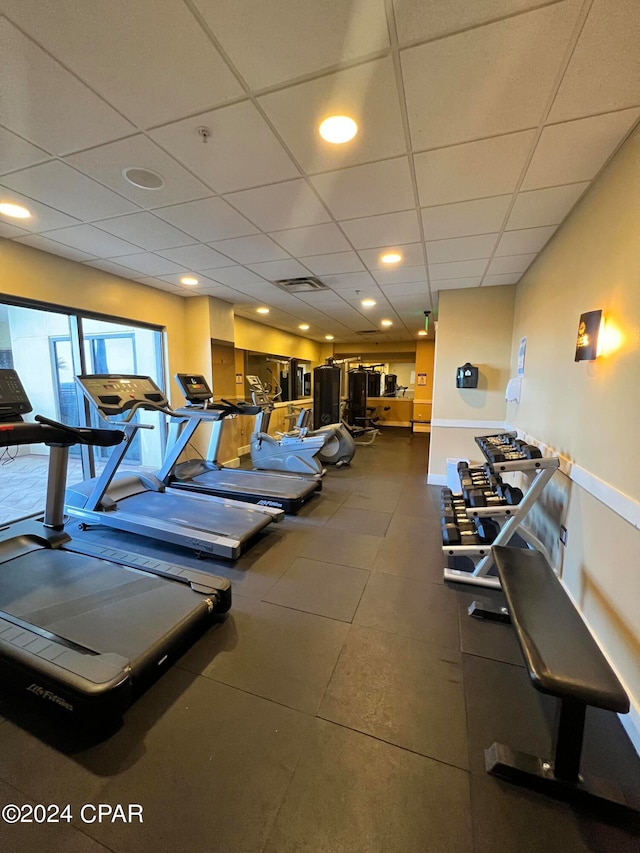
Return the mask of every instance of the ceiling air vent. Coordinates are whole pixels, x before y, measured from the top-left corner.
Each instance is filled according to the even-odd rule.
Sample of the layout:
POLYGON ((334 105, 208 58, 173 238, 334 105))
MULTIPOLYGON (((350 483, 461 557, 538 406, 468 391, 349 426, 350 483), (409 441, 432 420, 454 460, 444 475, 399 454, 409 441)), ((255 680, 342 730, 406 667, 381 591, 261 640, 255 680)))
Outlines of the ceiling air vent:
POLYGON ((315 292, 330 289, 321 280, 314 276, 305 276, 303 277, 293 278, 274 281, 274 284, 289 293, 315 292))
POLYGON ((356 332, 358 334, 364 336, 370 336, 383 334, 380 330, 374 329, 370 329, 372 330, 364 330, 356 332))

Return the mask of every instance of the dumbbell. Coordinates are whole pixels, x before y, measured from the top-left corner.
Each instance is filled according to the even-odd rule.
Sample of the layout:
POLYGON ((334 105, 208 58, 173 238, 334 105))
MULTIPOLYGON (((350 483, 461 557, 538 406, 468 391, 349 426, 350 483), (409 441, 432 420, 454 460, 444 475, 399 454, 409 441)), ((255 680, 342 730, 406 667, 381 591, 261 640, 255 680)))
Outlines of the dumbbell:
POLYGON ((477 521, 475 525, 467 522, 460 524, 449 523, 441 525, 443 543, 445 546, 458 545, 466 545, 489 544, 494 541, 498 534, 500 527, 493 519, 483 519, 477 521))
POLYGON ((519 504, 523 497, 523 493, 521 489, 510 484, 501 482, 496 489, 496 493, 509 505, 515 505, 519 504))
POLYGON ((524 455, 524 457, 528 459, 541 458, 542 454, 539 448, 534 445, 529 444, 519 439, 514 440, 514 444, 518 451, 524 455))

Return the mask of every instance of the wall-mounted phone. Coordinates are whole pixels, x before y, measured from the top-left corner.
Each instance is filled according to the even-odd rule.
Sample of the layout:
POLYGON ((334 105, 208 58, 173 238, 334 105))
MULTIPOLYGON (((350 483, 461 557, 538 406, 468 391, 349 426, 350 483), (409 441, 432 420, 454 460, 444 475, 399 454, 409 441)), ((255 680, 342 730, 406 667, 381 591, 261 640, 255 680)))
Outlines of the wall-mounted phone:
POLYGON ((478 368, 468 362, 457 368, 456 381, 456 388, 477 388, 478 384, 478 368))

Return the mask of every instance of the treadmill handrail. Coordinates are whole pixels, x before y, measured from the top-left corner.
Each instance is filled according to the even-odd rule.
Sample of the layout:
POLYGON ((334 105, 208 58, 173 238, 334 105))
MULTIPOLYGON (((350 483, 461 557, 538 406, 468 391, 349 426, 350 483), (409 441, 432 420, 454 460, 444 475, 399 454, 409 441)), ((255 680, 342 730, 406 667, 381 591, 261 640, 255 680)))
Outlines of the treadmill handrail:
POLYGON ((18 422, 6 424, 0 424, 0 446, 4 447, 17 445, 38 444, 68 446, 79 444, 107 447, 114 446, 121 443, 125 437, 124 432, 120 430, 85 427, 71 427, 48 419, 37 414, 36 419, 37 423, 18 422))

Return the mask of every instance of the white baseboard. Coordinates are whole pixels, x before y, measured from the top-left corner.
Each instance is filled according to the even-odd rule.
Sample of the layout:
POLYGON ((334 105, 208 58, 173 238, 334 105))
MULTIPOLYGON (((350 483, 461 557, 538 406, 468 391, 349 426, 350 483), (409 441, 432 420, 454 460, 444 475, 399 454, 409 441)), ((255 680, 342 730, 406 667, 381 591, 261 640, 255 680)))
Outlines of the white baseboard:
POLYGON ((477 420, 457 419, 432 419, 431 423, 432 427, 447 428, 463 428, 470 429, 493 430, 500 432, 505 431, 505 425, 504 421, 477 420))

